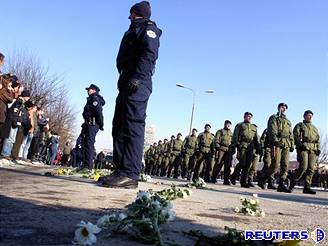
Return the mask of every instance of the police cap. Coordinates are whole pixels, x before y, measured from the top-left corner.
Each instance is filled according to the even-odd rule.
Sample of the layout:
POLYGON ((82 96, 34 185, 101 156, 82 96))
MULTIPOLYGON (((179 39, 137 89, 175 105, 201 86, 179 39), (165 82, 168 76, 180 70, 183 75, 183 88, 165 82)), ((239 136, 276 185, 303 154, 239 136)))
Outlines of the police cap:
POLYGON ((130 14, 134 13, 138 15, 139 16, 146 18, 150 18, 151 14, 151 10, 150 3, 147 1, 142 1, 138 3, 137 3, 131 7, 130 12, 130 14))
POLYGON ((92 84, 87 88, 85 88, 86 90, 93 89, 97 91, 98 93, 100 91, 99 87, 94 84, 92 84))

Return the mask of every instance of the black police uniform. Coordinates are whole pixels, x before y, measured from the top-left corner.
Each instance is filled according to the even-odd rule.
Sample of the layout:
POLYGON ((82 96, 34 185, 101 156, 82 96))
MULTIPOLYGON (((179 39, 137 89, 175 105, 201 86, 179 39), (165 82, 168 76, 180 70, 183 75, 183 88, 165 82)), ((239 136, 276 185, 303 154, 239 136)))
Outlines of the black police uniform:
POLYGON ((112 137, 113 135, 113 161, 117 168, 120 176, 128 177, 134 180, 138 180, 141 166, 144 142, 146 111, 148 100, 152 90, 152 82, 151 77, 154 73, 155 63, 158 57, 159 41, 162 31, 158 29, 155 23, 146 18, 133 20, 128 30, 124 35, 117 58, 117 68, 120 74, 118 82, 118 87, 119 93, 116 100, 116 104, 113 122, 112 137))
POLYGON ((95 149, 94 147, 96 135, 99 130, 103 130, 103 124, 104 126, 102 108, 105 104, 105 101, 102 96, 98 94, 99 89, 96 85, 92 85, 88 88, 94 88, 97 92, 93 93, 87 98, 87 102, 84 108, 83 114, 84 122, 82 126, 82 133, 81 131, 82 139, 83 163, 83 167, 91 169, 93 168, 93 160, 95 156, 95 149))

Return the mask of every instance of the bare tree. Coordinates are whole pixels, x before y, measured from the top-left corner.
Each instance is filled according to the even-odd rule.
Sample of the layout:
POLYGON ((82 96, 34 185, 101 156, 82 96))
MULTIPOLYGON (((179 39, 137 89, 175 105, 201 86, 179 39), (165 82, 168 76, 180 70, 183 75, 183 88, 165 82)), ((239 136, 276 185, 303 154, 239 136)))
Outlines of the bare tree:
POLYGON ((17 76, 22 82, 25 88, 31 91, 31 99, 36 103, 41 106, 46 115, 49 119, 50 130, 56 131, 61 137, 60 144, 64 144, 68 140, 70 140, 74 137, 71 129, 74 129, 76 113, 68 102, 68 95, 67 90, 62 83, 63 76, 56 74, 50 74, 49 67, 43 66, 40 60, 33 54, 26 51, 16 50, 7 60, 8 71, 17 75, 17 76))
POLYGON ((326 134, 321 141, 321 152, 318 158, 318 162, 317 163, 318 165, 323 164, 327 164, 328 166, 328 138, 326 134))

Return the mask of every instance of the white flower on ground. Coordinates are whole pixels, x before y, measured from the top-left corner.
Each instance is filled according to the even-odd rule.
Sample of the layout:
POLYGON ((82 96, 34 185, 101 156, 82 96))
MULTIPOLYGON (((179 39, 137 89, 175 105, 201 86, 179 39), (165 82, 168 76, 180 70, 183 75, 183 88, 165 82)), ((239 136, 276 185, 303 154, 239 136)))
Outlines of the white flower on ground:
POLYGON ((248 213, 249 215, 254 216, 255 216, 255 212, 251 210, 249 210, 248 213))
POLYGON ((250 204, 254 205, 258 202, 254 199, 251 199, 249 200, 250 204))
POLYGON ((245 197, 241 196, 240 199, 241 202, 244 202, 245 201, 245 197))
POLYGON ((261 211, 260 213, 260 217, 265 217, 265 215, 266 215, 264 211, 261 211))
POLYGON ((161 203, 157 200, 156 200, 152 202, 152 205, 155 210, 159 210, 161 207, 161 203))
POLYGON ((259 196, 257 194, 253 194, 253 197, 256 198, 259 196))
POLYGON ((237 207, 233 210, 237 213, 241 212, 239 211, 241 210, 237 207))
POLYGON ((118 220, 121 221, 128 217, 127 214, 123 213, 119 213, 118 216, 118 220))
POLYGON ((150 194, 148 191, 139 191, 137 194, 137 199, 147 198, 145 199, 149 200, 151 195, 150 194))
POLYGON ((95 243, 96 243, 97 239, 95 235, 93 234, 96 234, 100 232, 102 230, 98 226, 93 224, 89 222, 87 223, 83 221, 82 221, 76 226, 80 227, 75 231, 74 243, 76 244, 83 245, 91 245, 95 243))
POLYGON ((174 220, 176 215, 172 208, 173 208, 172 204, 169 202, 168 202, 165 207, 162 208, 161 214, 166 218, 167 218, 167 221, 171 221, 174 220))
POLYGON ((107 226, 113 221, 114 218, 115 220, 115 214, 110 214, 112 215, 105 215, 98 219, 97 224, 97 225, 99 228, 103 228, 107 226))

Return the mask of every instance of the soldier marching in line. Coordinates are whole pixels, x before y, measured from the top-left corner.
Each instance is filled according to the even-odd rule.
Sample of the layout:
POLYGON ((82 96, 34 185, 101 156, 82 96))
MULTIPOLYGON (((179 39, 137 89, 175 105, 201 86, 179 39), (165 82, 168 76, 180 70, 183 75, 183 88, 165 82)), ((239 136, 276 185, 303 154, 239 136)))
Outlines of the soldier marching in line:
POLYGON ((215 162, 211 179, 212 182, 215 183, 217 182, 217 178, 223 166, 224 166, 224 185, 230 185, 230 180, 229 182, 230 177, 232 158, 231 146, 232 136, 231 125, 231 121, 227 120, 224 123, 224 128, 217 131, 215 135, 215 137, 213 141, 213 145, 215 156, 215 162))
POLYGON ((182 173, 181 171, 181 176, 183 179, 187 177, 186 176, 189 170, 191 160, 192 161, 193 161, 192 157, 196 152, 198 148, 197 135, 197 129, 194 128, 192 131, 192 134, 188 136, 184 139, 182 151, 182 158, 181 167, 182 173))
POLYGON ((303 116, 304 120, 296 125, 293 130, 294 137, 298 156, 297 159, 299 162, 299 167, 296 171, 292 177, 290 187, 291 192, 296 184, 303 176, 305 183, 303 193, 310 194, 316 194, 316 192, 311 189, 312 178, 315 170, 315 166, 317 161, 317 158, 320 154, 320 136, 318 131, 316 127, 312 123, 313 112, 310 110, 306 110, 303 116))
POLYGON ((263 189, 265 189, 265 185, 268 180, 273 178, 273 176, 276 172, 280 165, 280 172, 279 185, 277 189, 278 192, 282 192, 291 193, 290 189, 286 185, 287 175, 289 160, 289 153, 294 151, 294 139, 292 131, 292 126, 291 122, 287 119, 286 114, 288 107, 286 103, 280 103, 278 106, 278 113, 271 116, 268 121, 267 131, 268 137, 268 143, 271 149, 271 159, 272 163, 266 171, 262 178, 259 180, 258 185, 263 189))

